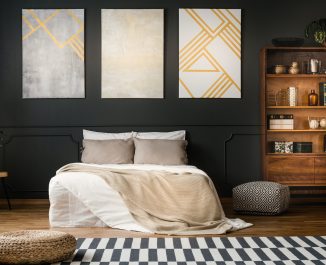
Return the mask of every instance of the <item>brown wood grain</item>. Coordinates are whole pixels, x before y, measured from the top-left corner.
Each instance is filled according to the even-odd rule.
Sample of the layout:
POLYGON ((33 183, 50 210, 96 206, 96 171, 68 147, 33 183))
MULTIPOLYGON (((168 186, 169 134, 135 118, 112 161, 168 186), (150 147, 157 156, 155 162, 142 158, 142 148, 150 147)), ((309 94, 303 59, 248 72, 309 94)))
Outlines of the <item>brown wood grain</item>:
MULTIPOLYGON (((221 236, 281 236, 326 235, 326 200, 324 196, 323 198, 291 199, 291 204, 288 212, 278 216, 256 216, 240 215, 233 212, 232 205, 232 200, 229 198, 222 198, 221 201, 226 214, 230 218, 240 218, 255 225, 252 227, 234 232, 229 233, 221 236)), ((26 229, 49 229, 48 214, 49 205, 47 200, 13 200, 13 210, 7 210, 5 202, 0 202, 0 232, 12 231, 26 229)), ((77 237, 164 237, 164 236, 106 228, 51 228, 54 230, 64 231, 72 234, 77 237)))
POLYGON ((261 50, 260 57, 260 75, 261 97, 261 114, 263 127, 262 134, 262 171, 265 180, 275 181, 292 186, 307 186, 307 190, 303 189, 294 191, 297 193, 314 193, 309 187, 316 186, 316 194, 322 193, 326 194, 326 191, 318 189, 318 186, 322 187, 326 186, 326 177, 324 143, 324 137, 326 130, 309 130, 308 117, 326 117, 326 107, 308 107, 308 94, 312 88, 319 94, 319 82, 326 82, 326 74, 317 74, 313 75, 300 72, 298 75, 286 74, 275 75, 273 67, 278 64, 289 66, 293 62, 298 62, 300 67, 302 62, 307 61, 311 58, 316 58, 325 62, 326 59, 326 48, 322 47, 266 47, 261 50), (278 154, 271 154, 269 148, 269 142, 274 141, 312 142, 312 154, 294 154, 290 155, 278 154), (294 129, 298 131, 275 131, 267 130, 267 114, 294 114, 294 129), (298 87, 298 106, 293 108, 285 106, 281 108, 270 102, 273 94, 282 89, 286 89, 291 86, 298 87))
POLYGON ((268 180, 277 182, 289 185, 304 184, 314 184, 314 158, 304 157, 274 157, 268 157, 268 180))
POLYGON ((293 133, 289 132, 282 132, 274 133, 270 132, 267 136, 267 142, 278 141, 282 141, 303 142, 312 142, 312 149, 313 153, 324 155, 325 153, 323 148, 324 136, 325 133, 320 133, 300 132, 293 133))
POLYGON ((317 157, 319 158, 315 158, 315 183, 318 184, 326 184, 326 158, 324 157, 317 157))
POLYGON ((308 105, 308 95, 312 89, 313 90, 318 94, 319 92, 319 84, 320 82, 324 82, 326 81, 326 77, 325 76, 321 77, 318 76, 314 78, 297 77, 299 78, 267 78, 266 81, 267 92, 274 94, 276 93, 281 89, 286 89, 291 86, 298 88, 298 105, 304 105, 304 106, 308 105))

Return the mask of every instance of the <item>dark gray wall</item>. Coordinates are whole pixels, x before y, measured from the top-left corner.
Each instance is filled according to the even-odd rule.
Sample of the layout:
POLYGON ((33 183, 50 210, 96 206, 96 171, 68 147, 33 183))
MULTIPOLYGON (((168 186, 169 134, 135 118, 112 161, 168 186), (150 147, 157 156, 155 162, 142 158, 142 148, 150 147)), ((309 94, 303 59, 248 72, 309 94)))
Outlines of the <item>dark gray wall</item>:
POLYGON ((232 186, 251 180, 260 179, 260 152, 259 139, 260 125, 259 102, 259 49, 268 44, 273 37, 286 36, 302 36, 306 24, 315 19, 325 17, 326 1, 288 1, 270 0, 266 1, 236 0, 191 0, 187 1, 179 0, 61 0, 37 0, 31 1, 19 0, 2 0, 0 6, 0 128, 3 133, 3 146, 0 153, 1 168, 10 171, 9 181, 12 197, 46 197, 48 181, 54 175, 57 168, 66 163, 78 161, 78 151, 82 128, 114 132, 130 130, 139 131, 186 129, 188 133, 190 162, 206 171, 211 177, 222 195, 229 195, 232 186), (22 57, 21 34, 21 8, 85 8, 86 20, 86 99, 22 99, 22 57), (165 99, 101 99, 101 23, 100 8, 165 8, 165 99), (242 99, 178 99, 178 8, 242 8, 242 99))

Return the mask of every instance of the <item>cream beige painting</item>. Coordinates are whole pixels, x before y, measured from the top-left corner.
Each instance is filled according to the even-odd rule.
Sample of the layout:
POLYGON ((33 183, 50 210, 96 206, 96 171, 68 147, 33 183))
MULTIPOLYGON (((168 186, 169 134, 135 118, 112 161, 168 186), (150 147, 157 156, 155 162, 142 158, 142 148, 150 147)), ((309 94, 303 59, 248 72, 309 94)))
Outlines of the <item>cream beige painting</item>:
POLYGON ((179 98, 241 98, 241 9, 179 9, 179 98))
POLYGON ((102 98, 163 98, 163 75, 164 31, 164 13, 163 9, 102 9, 102 98))
POLYGON ((84 73, 84 9, 23 9, 22 14, 23 70, 23 98, 84 98, 85 94, 84 73))

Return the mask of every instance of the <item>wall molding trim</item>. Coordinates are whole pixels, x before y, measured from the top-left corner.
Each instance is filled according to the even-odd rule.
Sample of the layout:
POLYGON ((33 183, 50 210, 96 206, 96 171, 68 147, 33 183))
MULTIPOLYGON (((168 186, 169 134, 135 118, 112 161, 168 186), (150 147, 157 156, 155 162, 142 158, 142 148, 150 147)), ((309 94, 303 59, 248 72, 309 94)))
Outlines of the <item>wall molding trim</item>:
POLYGON ((230 185, 231 185, 228 180, 228 153, 227 148, 228 144, 232 142, 236 136, 259 136, 259 137, 263 134, 259 133, 231 133, 229 137, 224 141, 224 178, 225 184, 230 185))

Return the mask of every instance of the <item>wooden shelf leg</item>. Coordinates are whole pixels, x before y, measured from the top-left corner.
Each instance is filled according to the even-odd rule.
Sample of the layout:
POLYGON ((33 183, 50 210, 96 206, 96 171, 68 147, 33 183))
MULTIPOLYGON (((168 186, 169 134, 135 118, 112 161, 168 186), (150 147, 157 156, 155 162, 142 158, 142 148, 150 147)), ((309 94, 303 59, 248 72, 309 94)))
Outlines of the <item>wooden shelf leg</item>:
POLYGON ((7 189, 6 185, 5 180, 3 177, 2 180, 3 189, 5 193, 6 198, 8 205, 9 210, 13 209, 11 207, 11 205, 7 189))

